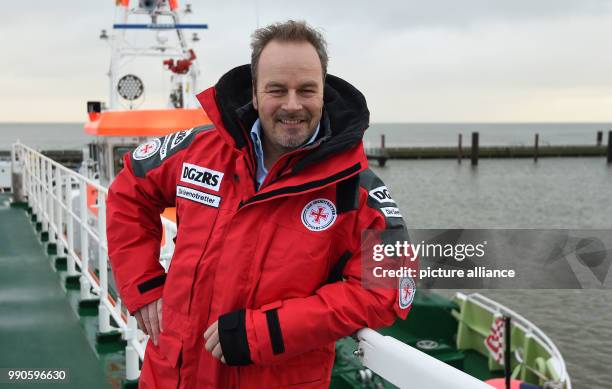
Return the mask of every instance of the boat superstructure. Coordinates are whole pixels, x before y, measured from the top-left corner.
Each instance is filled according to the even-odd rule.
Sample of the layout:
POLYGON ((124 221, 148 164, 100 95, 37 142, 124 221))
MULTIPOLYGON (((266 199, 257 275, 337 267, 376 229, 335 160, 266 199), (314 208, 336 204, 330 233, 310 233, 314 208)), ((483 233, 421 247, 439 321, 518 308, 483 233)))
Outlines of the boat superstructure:
POLYGON ((83 173, 96 174, 101 184, 107 186, 122 167, 122 156, 149 137, 158 137, 211 122, 199 105, 195 97, 198 87, 199 65, 192 45, 200 40, 196 31, 209 28, 206 24, 191 24, 182 22, 182 18, 192 13, 192 8, 188 5, 181 9, 177 0, 121 0, 116 2, 115 20, 110 34, 104 29, 99 36, 110 45, 110 61, 108 75, 108 102, 92 101, 87 102, 88 119, 84 130, 97 138, 84 154, 84 160, 89 160, 90 170, 83 173))

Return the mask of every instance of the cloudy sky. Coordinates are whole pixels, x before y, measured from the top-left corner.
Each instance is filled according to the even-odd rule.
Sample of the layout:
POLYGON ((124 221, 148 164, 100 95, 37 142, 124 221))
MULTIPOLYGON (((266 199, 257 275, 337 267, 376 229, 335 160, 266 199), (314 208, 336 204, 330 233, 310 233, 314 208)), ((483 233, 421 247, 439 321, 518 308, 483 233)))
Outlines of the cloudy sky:
MULTIPOLYGON (((598 0, 429 0, 376 1, 314 0, 303 1, 241 0, 190 0, 195 12, 188 21, 209 23, 209 30, 200 33, 202 40, 195 46, 201 67, 200 89, 212 85, 224 72, 237 65, 249 62, 249 35, 259 25, 290 18, 302 19, 323 30, 329 43, 330 61, 329 71, 348 80, 362 90, 368 99, 374 122, 612 122, 612 1, 598 0)), ((4 20, 0 27, 2 54, 0 65, 0 122, 84 121, 86 100, 107 100, 108 45, 97 38, 102 28, 110 29, 115 11, 114 0, 3 1, 4 20)))

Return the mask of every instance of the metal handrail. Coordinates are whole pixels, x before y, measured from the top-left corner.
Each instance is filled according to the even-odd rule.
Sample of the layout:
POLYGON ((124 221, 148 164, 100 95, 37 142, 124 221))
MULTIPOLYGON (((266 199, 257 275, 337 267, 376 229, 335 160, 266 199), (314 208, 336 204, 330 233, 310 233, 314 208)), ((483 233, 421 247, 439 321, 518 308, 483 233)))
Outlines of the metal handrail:
POLYGON ((401 388, 417 388, 440 389, 456 388, 475 389, 491 389, 492 387, 484 382, 435 358, 428 355, 390 336, 385 336, 369 328, 365 328, 356 333, 359 340, 359 348, 356 354, 360 357, 362 364, 395 385, 401 388))
MULTIPOLYGON (((138 329, 136 320, 123 306, 119 298, 116 302, 109 293, 109 280, 108 253, 106 238, 106 198, 109 190, 93 180, 67 168, 18 141, 12 147, 11 156, 13 171, 22 173, 21 190, 41 225, 42 231, 48 233, 49 242, 56 245, 58 256, 67 256, 67 276, 79 276, 81 300, 90 300, 99 297, 98 314, 98 330, 102 335, 118 331, 126 342, 126 379, 135 380, 140 376, 139 359, 143 360, 148 336, 138 329), (90 218, 87 197, 87 189, 93 189, 97 194, 97 218, 90 218), (99 278, 89 266, 90 259, 89 250, 92 243, 97 245, 99 278), (75 188, 79 190, 79 203, 77 208, 73 204, 73 192, 75 188), (80 243, 75 242, 75 227, 80 233, 80 243), (117 327, 110 326, 110 317, 114 319, 117 327), (82 270, 77 272, 77 266, 82 270)), ((176 224, 162 217, 162 225, 166 234, 166 243, 161 249, 160 260, 166 271, 175 245, 172 238, 176 233, 176 224)))

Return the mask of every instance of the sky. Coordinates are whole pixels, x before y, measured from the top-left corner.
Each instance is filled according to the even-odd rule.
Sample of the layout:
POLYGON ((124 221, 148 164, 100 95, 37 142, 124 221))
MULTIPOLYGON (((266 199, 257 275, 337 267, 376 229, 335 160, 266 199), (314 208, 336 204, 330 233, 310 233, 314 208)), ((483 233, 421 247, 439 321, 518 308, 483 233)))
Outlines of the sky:
MULTIPOLYGON (((227 70, 250 61, 250 35, 256 27, 288 19, 304 20, 321 30, 327 39, 330 59, 329 73, 342 77, 360 89, 367 98, 372 122, 612 122, 612 0, 477 0, 321 1, 226 0, 222 1, 190 0, 194 12, 188 21, 207 23, 210 29, 199 32, 201 40, 195 47, 201 71, 199 90, 212 86, 227 70)), ((114 0, 22 0, 3 3, 4 20, 0 27, 2 58, 0 62, 0 122, 82 122, 86 120, 86 100, 108 100, 109 46, 98 38, 101 29, 111 30, 116 6, 114 0)), ((156 74, 162 75, 161 65, 154 65, 156 74)))

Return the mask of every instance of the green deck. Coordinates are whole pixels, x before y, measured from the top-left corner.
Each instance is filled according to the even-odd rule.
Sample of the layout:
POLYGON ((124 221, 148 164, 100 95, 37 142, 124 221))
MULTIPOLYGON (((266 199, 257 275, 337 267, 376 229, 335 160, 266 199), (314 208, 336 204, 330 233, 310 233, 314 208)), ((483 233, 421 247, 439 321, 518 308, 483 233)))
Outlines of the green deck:
POLYGON ((69 370, 69 383, 60 383, 53 385, 36 383, 16 385, 20 388, 30 387, 35 388, 47 387, 70 388, 110 388, 101 364, 87 339, 84 331, 67 298, 56 273, 52 271, 50 258, 45 255, 44 247, 39 240, 23 209, 8 207, 8 194, 0 194, 0 287, 0 368, 60 368, 69 370))

